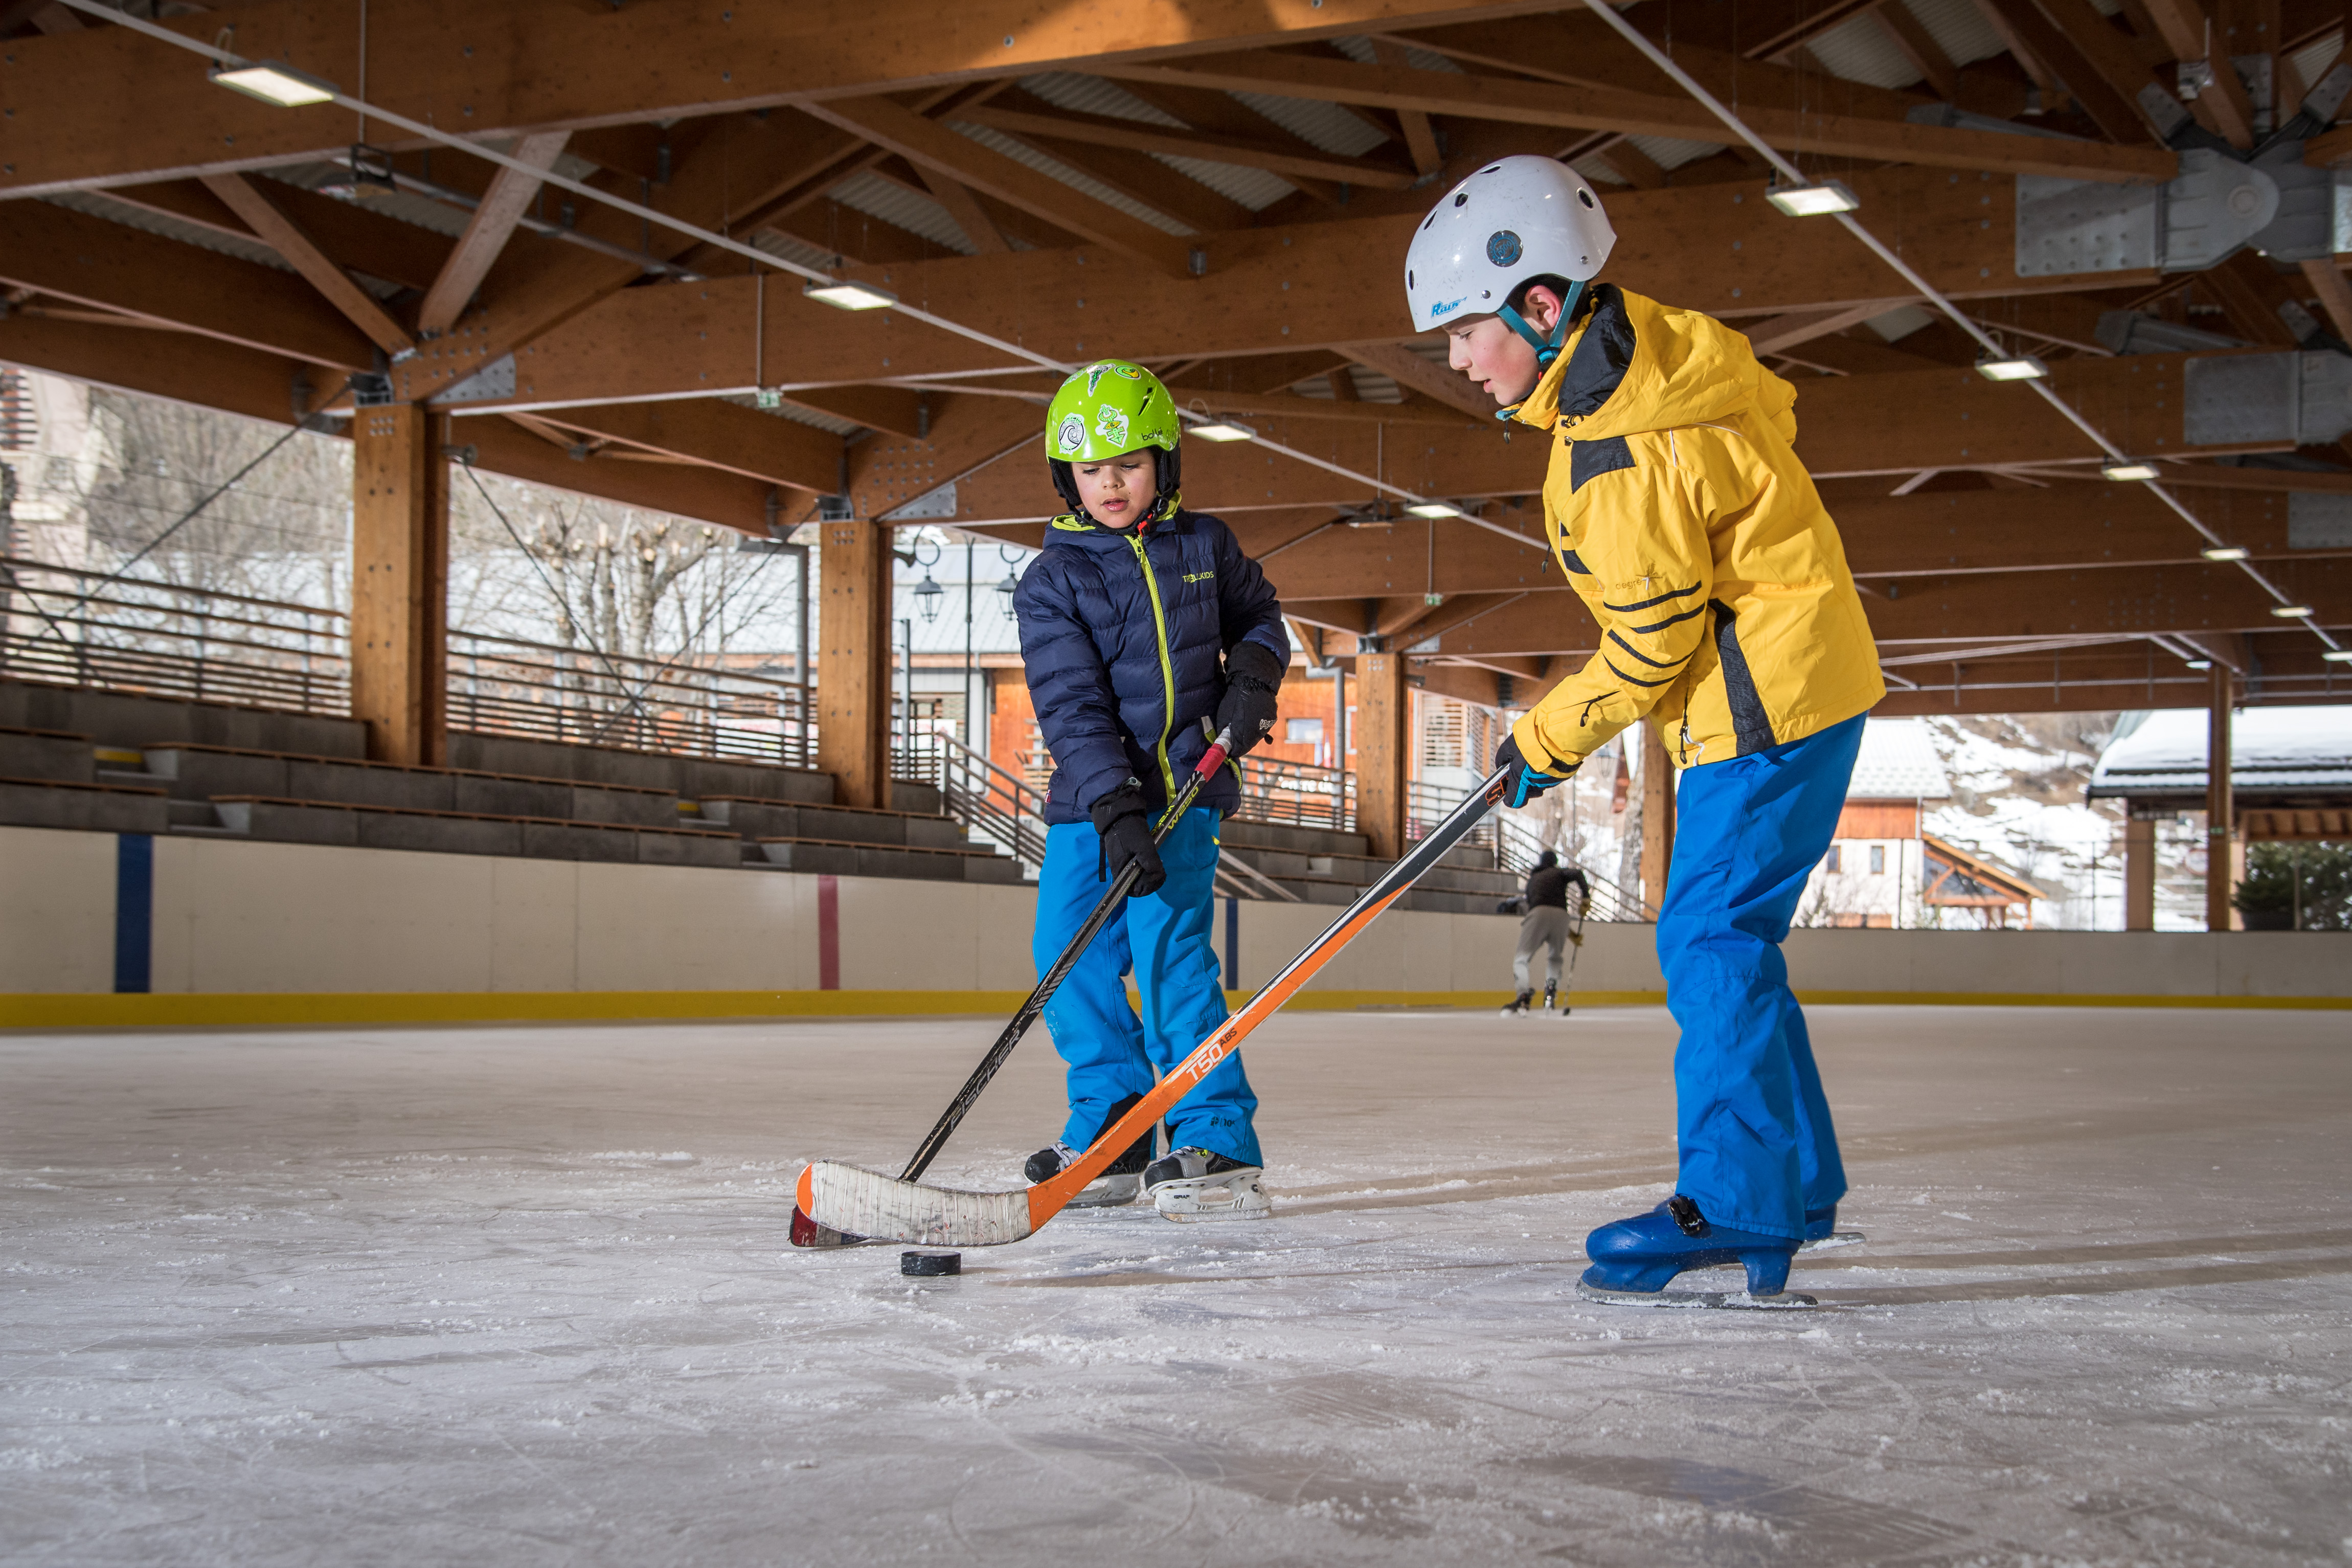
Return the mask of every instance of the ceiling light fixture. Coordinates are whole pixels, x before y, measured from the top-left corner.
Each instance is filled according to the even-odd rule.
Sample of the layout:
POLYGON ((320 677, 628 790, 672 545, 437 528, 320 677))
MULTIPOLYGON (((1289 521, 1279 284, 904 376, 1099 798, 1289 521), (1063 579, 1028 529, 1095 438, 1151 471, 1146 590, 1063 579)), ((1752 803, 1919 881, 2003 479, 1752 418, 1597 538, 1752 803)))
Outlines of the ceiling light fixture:
POLYGON ((2209 659, 2192 659, 2185 662, 2188 668, 2193 670, 2203 671, 2210 670, 2212 666, 2212 661, 2209 659))
POLYGON ((1460 508, 1441 501, 1414 501, 1404 506, 1403 510, 1415 517, 1431 519, 1440 519, 1460 517, 1464 515, 1460 508))
POLYGON ((2352 649, 2328 649, 2320 655, 2324 662, 2339 663, 2352 662, 2352 649))
POLYGON ((1784 214, 1800 217, 1832 214, 1857 211, 1861 204, 1854 192, 1842 181, 1832 180, 1808 185, 1778 187, 1768 190, 1767 200, 1784 214))
POLYGON ((1249 427, 1230 420, 1213 420, 1191 427, 1189 434, 1213 443, 1226 443, 1250 441, 1255 438, 1255 432, 1249 427))
POLYGON ((324 79, 278 63, 250 63, 234 67, 215 64, 208 72, 212 82, 257 100, 279 107, 302 107, 334 101, 341 89, 324 79))
POLYGON ((2048 374, 2048 366, 2040 359, 2028 355, 2016 355, 2007 358, 1986 358, 1979 361, 1975 367, 1979 373, 1990 381, 2009 382, 2044 379, 2048 374))
POLYGON ((2141 461, 2128 461, 2103 465, 2101 472, 2104 478, 2117 482, 2137 482, 2155 480, 2158 476, 2158 469, 2151 463, 2141 461))
POLYGON ((2227 545, 2209 547, 2200 552, 2205 559, 2217 562, 2229 562, 2247 559, 2251 551, 2245 547, 2227 545))
POLYGON ((2313 607, 2306 605, 2288 604, 2272 607, 2270 613, 2279 619, 2304 619, 2311 617, 2315 612, 2313 607))
POLYGON ((803 297, 845 310, 859 311, 891 308, 898 303, 898 297, 889 290, 855 280, 812 281, 803 286, 803 297))

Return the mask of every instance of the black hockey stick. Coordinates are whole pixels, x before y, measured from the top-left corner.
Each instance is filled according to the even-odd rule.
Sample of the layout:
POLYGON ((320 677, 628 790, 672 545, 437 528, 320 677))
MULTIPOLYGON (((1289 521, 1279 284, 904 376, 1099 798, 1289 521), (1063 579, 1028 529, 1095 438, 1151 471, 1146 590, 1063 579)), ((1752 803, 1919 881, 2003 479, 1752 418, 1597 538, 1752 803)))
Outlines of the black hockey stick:
MULTIPOLYGON (((898 1179, 912 1183, 920 1177, 1113 914, 1121 906, 1140 873, 1139 862, 1131 861, 1121 870, 1069 943, 1011 1019, 910 1158, 898 1179)), ((1224 763, 1232 738, 1229 730, 1213 739, 1154 831, 1154 844, 1164 842, 1207 782, 1224 763)), ((856 1239, 815 1225, 796 1205, 791 1229, 792 1244, 802 1247, 841 1245, 856 1239)))

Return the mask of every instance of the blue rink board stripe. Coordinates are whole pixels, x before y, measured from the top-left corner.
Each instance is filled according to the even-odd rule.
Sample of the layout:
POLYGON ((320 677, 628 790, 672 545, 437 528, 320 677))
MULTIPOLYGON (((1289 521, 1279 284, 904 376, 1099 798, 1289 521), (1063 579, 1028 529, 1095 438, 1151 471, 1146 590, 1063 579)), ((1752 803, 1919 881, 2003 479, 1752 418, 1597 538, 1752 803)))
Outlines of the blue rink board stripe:
POLYGON ((114 991, 119 994, 145 994, 151 990, 152 946, 153 895, 153 838, 144 834, 119 834, 114 954, 114 991))

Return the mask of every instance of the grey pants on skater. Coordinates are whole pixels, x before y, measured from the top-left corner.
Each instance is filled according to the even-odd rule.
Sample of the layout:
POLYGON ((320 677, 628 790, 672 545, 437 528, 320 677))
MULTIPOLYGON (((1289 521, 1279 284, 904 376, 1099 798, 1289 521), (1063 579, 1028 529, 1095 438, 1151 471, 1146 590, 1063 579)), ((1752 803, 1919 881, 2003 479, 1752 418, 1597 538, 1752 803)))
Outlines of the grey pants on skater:
POLYGON ((1556 989, 1561 977, 1563 955, 1570 933, 1570 918, 1567 909, 1539 904, 1528 910, 1524 917, 1513 967, 1516 988, 1523 993, 1531 989, 1529 978, 1530 959, 1538 947, 1549 946, 1546 970, 1546 988, 1556 989))

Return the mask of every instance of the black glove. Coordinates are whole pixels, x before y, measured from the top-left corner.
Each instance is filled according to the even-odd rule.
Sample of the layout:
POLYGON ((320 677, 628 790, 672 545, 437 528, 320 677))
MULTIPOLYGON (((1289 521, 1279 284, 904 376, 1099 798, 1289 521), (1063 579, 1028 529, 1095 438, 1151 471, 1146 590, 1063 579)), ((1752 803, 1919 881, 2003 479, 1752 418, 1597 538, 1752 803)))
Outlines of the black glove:
POLYGON ((1525 759, 1517 745, 1515 736, 1507 734, 1496 751, 1494 766, 1499 769, 1508 769, 1504 785, 1503 803, 1514 809, 1523 808, 1529 800, 1565 781, 1575 769, 1573 764, 1563 773, 1555 775, 1538 768, 1525 759))
POLYGON ((1285 673, 1285 665, 1274 653, 1256 643, 1244 642, 1227 652, 1225 659, 1227 686, 1215 715, 1215 730, 1232 733, 1231 755, 1241 756, 1269 737, 1277 716, 1277 692, 1285 673))
POLYGON ((1167 879, 1150 823, 1140 782, 1131 779, 1099 800, 1089 810, 1101 841, 1103 874, 1113 879, 1132 862, 1139 871, 1129 896, 1146 896, 1158 891, 1167 879))

